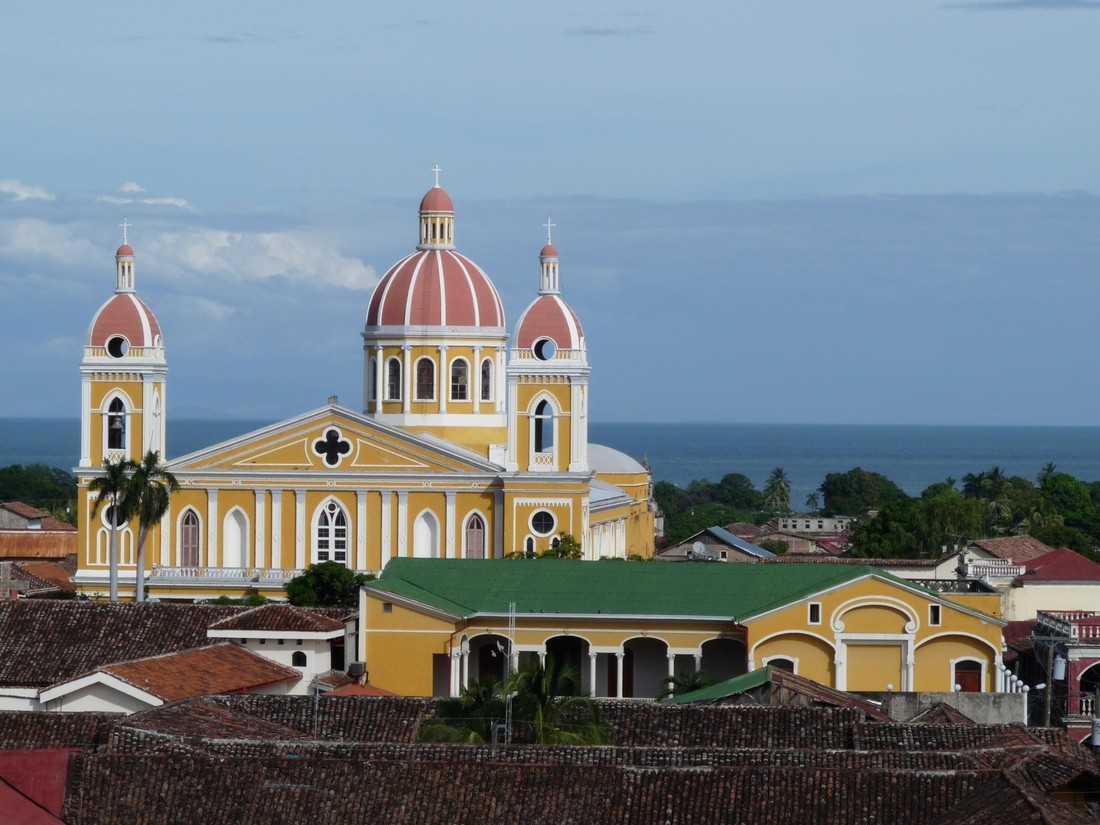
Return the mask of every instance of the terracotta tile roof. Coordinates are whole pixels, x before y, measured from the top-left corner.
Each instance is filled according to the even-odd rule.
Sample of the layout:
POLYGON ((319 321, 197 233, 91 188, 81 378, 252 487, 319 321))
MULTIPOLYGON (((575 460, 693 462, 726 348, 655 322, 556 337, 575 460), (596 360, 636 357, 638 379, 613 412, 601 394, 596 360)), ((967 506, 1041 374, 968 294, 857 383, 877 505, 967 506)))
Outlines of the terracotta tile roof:
POLYGON ((212 694, 249 692, 276 684, 299 680, 302 675, 300 671, 273 661, 238 644, 222 643, 213 645, 108 665, 97 670, 115 677, 166 702, 174 701, 188 697, 212 694))
POLYGON ((261 631, 315 633, 325 633, 344 630, 345 626, 342 622, 323 616, 309 610, 285 604, 270 604, 250 609, 220 621, 210 626, 212 630, 261 631))
POLYGON ((912 559, 890 558, 866 558, 838 557, 830 555, 816 554, 797 554, 789 554, 766 560, 761 563, 776 564, 817 564, 864 565, 884 569, 913 567, 920 568, 934 568, 943 561, 938 558, 916 558, 912 559))
POLYGON ((75 592, 75 586, 71 580, 72 573, 58 564, 51 562, 24 562, 13 564, 13 577, 27 581, 28 587, 24 592, 31 595, 38 593, 61 590, 75 592))
POLYGON ((386 697, 396 695, 370 684, 361 685, 357 683, 352 683, 330 691, 325 695, 330 697, 351 696, 386 697))
POLYGON ((49 516, 48 512, 39 509, 20 501, 13 501, 11 502, 0 503, 0 508, 8 511, 24 519, 33 520, 41 519, 49 516))
POLYGON ((977 539, 970 542, 969 546, 978 548, 998 558, 1010 560, 1017 563, 1024 563, 1050 552, 1053 548, 1028 535, 977 539))
POLYGON ((114 662, 125 661, 206 645, 208 626, 243 609, 238 607, 157 603, 134 604, 21 599, 0 602, 0 686, 45 687, 114 662))
POLYGON ((0 529, 0 559, 62 559, 77 552, 78 546, 78 534, 74 529, 70 531, 31 530, 21 529, 0 529))
POLYGON ((757 536, 762 535, 768 532, 765 528, 748 522, 737 522, 732 524, 725 526, 725 530, 730 533, 743 539, 751 540, 757 536))
POLYGON ((117 726, 112 736, 112 749, 123 751, 131 748, 126 744, 131 732, 140 732, 144 744, 145 734, 156 733, 171 737, 213 737, 240 740, 271 740, 286 741, 306 738, 306 732, 260 715, 248 712, 237 705, 228 703, 217 695, 186 699, 143 711, 128 717, 117 726))
POLYGON ((1074 582, 1093 582, 1100 581, 1100 566, 1076 552, 1065 548, 1061 548, 1031 559, 1026 563, 1027 573, 1014 581, 1025 585, 1031 582, 1049 581, 1074 582))
POLYGON ((94 746, 106 742, 109 724, 122 717, 118 714, 92 713, 34 713, 22 711, 0 711, 0 750, 19 749, 46 749, 94 746))

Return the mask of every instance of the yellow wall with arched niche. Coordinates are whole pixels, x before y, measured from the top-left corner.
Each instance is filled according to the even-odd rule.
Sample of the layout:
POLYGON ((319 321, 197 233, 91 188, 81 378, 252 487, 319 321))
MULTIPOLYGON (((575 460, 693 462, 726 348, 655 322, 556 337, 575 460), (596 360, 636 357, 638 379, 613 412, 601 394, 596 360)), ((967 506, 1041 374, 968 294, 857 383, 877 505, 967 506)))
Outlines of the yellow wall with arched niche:
POLYGON ((846 633, 873 634, 906 634, 906 626, 910 621, 910 617, 899 606, 874 604, 861 604, 841 613, 836 617, 838 621, 842 622, 846 633))
POLYGON ((957 634, 947 634, 932 638, 915 648, 915 672, 919 674, 916 689, 935 692, 949 692, 955 689, 951 663, 965 659, 971 659, 984 663, 983 674, 983 691, 995 691, 995 653, 985 641, 957 634))
POLYGON ((538 399, 549 396, 555 408, 554 463, 553 470, 562 472, 567 471, 571 460, 572 416, 571 403, 571 384, 565 379, 558 381, 520 382, 517 387, 517 408, 513 414, 516 419, 516 457, 520 468, 528 468, 533 446, 533 418, 538 399))
POLYGON ((788 632, 773 636, 758 644, 753 651, 755 668, 763 667, 771 657, 780 657, 796 661, 797 674, 825 685, 835 685, 835 653, 831 645, 822 639, 801 632, 788 632))

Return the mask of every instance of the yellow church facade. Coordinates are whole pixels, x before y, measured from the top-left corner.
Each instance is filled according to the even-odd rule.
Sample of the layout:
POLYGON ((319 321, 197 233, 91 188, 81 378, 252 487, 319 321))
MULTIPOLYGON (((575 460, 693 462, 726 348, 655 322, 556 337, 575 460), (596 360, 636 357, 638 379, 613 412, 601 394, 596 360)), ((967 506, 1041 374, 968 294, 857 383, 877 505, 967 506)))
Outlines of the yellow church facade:
POLYGON ((653 698, 665 687, 667 677, 700 670, 719 682, 771 664, 841 691, 1002 692, 1002 627, 997 596, 955 599, 865 566, 808 564, 762 565, 700 564, 684 565, 536 560, 489 562, 476 571, 442 560, 391 561, 380 579, 369 583, 361 593, 358 659, 365 662, 373 685, 405 696, 455 695, 474 682, 500 679, 506 670, 548 656, 571 667, 591 696, 653 698))
MULTIPOLYGON (((652 556, 654 522, 648 469, 619 451, 588 443, 589 364, 581 321, 560 296, 557 249, 548 241, 539 254, 538 291, 510 334, 497 288, 481 268, 454 248, 454 204, 438 183, 421 200, 418 245, 380 280, 369 303, 362 332, 364 401, 359 411, 331 404, 185 456, 165 456, 167 358, 160 325, 134 289, 134 252, 125 240, 116 254, 116 292, 94 315, 82 360, 82 439, 80 467, 78 588, 92 597, 106 596, 110 570, 110 508, 91 515, 95 498, 87 487, 107 461, 140 460, 150 450, 158 451, 181 485, 167 513, 146 537, 143 574, 149 598, 186 600, 253 593, 281 599, 285 582, 312 563, 334 560, 358 571, 378 572, 396 558, 488 559, 548 552, 568 533, 580 542, 584 558, 652 556)), ((118 528, 120 595, 127 599, 135 592, 137 523, 118 528)))

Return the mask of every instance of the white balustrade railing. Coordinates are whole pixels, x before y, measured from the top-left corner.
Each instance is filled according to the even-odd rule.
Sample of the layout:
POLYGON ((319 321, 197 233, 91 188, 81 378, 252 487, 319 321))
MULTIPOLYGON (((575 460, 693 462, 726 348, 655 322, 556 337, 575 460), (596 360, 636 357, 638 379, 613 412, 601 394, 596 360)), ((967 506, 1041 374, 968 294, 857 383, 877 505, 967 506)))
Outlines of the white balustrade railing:
POLYGON ((981 579, 996 579, 1013 578, 1024 575, 1026 571, 1026 567, 1005 562, 1001 560, 985 560, 987 561, 968 563, 965 567, 965 574, 968 578, 981 579))
POLYGON ((256 568, 184 567, 172 567, 154 566, 150 581, 163 580, 182 580, 195 579, 231 582, 285 582, 304 572, 301 568, 256 568))
POLYGON ((555 455, 552 453, 538 453, 538 452, 533 455, 532 467, 553 468, 555 465, 555 455))

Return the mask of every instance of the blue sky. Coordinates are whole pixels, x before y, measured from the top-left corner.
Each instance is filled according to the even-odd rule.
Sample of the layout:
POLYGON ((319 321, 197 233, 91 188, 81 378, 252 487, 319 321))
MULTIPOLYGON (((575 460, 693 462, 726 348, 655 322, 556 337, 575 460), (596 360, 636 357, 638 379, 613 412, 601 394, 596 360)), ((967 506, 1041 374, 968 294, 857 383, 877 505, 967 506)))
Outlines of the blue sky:
POLYGON ((437 162, 457 209, 457 246, 490 272, 513 324, 535 291, 544 220, 553 216, 565 295, 585 325, 593 367, 592 414, 599 421, 722 421, 860 423, 1098 424, 1100 389, 1095 363, 1100 227, 1099 1, 1024 0, 726 3, 662 3, 279 4, 252 2, 44 4, 9 4, 0 11, 0 135, 0 338, 5 354, 0 416, 76 416, 81 348, 89 319, 113 288, 113 254, 126 216, 137 257, 138 289, 164 327, 170 367, 169 414, 279 418, 319 406, 333 393, 351 408, 361 405, 362 319, 376 279, 416 243, 416 207, 437 162))

